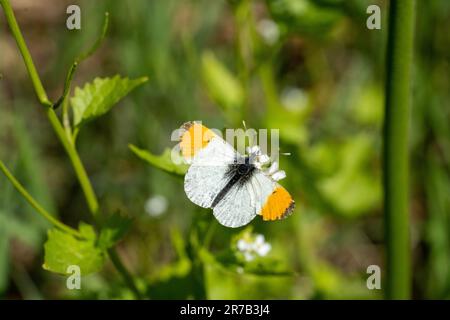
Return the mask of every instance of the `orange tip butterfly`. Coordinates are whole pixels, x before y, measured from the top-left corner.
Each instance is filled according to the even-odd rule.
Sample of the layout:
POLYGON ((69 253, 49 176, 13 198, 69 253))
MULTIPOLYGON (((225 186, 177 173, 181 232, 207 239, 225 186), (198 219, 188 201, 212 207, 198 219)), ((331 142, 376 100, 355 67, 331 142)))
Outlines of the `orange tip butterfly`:
POLYGON ((290 215, 295 207, 295 203, 290 194, 277 181, 285 177, 284 171, 278 170, 278 163, 274 161, 268 170, 262 169, 262 166, 270 161, 269 157, 261 153, 257 145, 247 149, 249 154, 245 156, 241 155, 229 144, 211 130, 197 122, 187 122, 181 127, 180 136, 180 149, 184 158, 190 165, 184 179, 184 189, 187 196, 193 203, 204 208, 211 208, 216 219, 224 226, 234 228, 244 226, 250 222, 259 214, 265 222, 282 219, 290 215))

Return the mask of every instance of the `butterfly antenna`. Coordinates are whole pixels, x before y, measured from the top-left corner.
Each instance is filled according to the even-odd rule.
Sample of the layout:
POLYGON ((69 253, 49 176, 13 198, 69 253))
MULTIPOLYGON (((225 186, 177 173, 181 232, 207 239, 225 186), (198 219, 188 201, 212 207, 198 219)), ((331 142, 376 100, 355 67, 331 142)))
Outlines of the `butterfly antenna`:
MULTIPOLYGON (((253 136, 251 135, 249 135, 249 146, 253 146, 254 144, 253 136)), ((246 132, 247 132, 247 128, 245 120, 242 120, 243 127, 245 131, 246 132)))
POLYGON ((289 156, 292 154, 289 152, 280 152, 279 154, 282 155, 289 156))

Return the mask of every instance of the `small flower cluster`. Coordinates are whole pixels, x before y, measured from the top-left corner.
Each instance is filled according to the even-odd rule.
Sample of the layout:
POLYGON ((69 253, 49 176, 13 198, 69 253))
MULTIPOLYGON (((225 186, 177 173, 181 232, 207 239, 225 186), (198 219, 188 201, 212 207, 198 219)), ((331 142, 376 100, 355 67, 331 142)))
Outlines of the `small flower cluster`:
POLYGON ((284 170, 279 170, 279 164, 277 161, 273 161, 271 165, 267 170, 263 170, 263 166, 267 165, 270 161, 270 157, 262 152, 259 146, 255 145, 256 146, 248 147, 247 150, 248 154, 250 154, 253 160, 253 164, 254 164, 256 168, 262 170, 275 181, 278 181, 285 178, 286 174, 284 170))
POLYGON ((270 251, 271 247, 270 243, 266 242, 264 236, 260 234, 252 237, 251 235, 247 235, 237 241, 237 249, 243 254, 246 261, 249 262, 255 259, 255 257, 263 257, 267 255, 270 251))

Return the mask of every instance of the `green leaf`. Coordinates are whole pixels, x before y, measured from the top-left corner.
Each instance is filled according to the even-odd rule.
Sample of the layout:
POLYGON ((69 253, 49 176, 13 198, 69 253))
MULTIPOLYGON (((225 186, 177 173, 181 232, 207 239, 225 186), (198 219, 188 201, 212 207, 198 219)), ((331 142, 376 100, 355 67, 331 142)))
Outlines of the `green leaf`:
POLYGON ((92 226, 85 224, 81 224, 79 229, 81 234, 87 238, 81 239, 77 238, 65 232, 55 228, 48 231, 48 239, 44 246, 45 254, 43 268, 49 271, 62 274, 67 274, 67 268, 72 265, 76 265, 80 267, 82 277, 83 276, 99 271, 104 264, 106 255, 104 251, 96 245, 96 241, 95 232, 92 226))
POLYGON ((349 217, 354 217, 370 212, 378 207, 381 200, 382 191, 379 173, 374 169, 371 168, 372 159, 376 158, 374 147, 375 143, 372 137, 364 133, 360 134, 354 135, 349 140, 336 146, 325 145, 319 148, 319 152, 315 154, 314 150, 309 154, 310 159, 316 158, 314 161, 318 167, 324 168, 328 167, 322 179, 318 180, 318 185, 319 189, 323 195, 334 207, 338 209, 339 214, 349 217))
POLYGON ((240 109, 244 102, 244 91, 239 81, 215 56, 212 52, 205 52, 202 56, 202 73, 205 86, 210 97, 213 100, 226 112, 228 116, 234 117, 238 115, 240 109))
POLYGON ((322 6, 319 1, 303 0, 304 1, 294 0, 266 0, 270 12, 275 21, 278 23, 282 30, 285 30, 290 33, 293 32, 297 32, 317 37, 322 37, 328 34, 332 29, 343 17, 341 10, 344 6, 339 4, 335 7, 324 5, 322 6))
POLYGON ((132 220, 128 217, 116 213, 108 217, 104 223, 100 234, 98 243, 99 247, 105 250, 113 246, 120 240, 121 240, 128 230, 131 225, 132 220))
POLYGON ((150 279, 146 294, 150 299, 191 299, 195 298, 195 291, 196 293, 195 285, 196 285, 192 271, 192 265, 189 259, 185 258, 181 260, 169 265, 164 266, 159 272, 157 276, 150 279))
POLYGON ((138 86, 146 82, 149 78, 143 77, 135 79, 123 78, 117 75, 112 78, 95 78, 93 82, 85 84, 83 88, 76 87, 74 95, 70 100, 73 111, 74 119, 74 126, 79 127, 85 123, 103 115, 109 111, 109 110, 132 90, 138 86))
POLYGON ((160 156, 154 155, 147 151, 130 144, 129 146, 130 150, 143 160, 147 162, 151 165, 157 168, 172 174, 179 176, 183 176, 186 172, 188 168, 188 164, 181 164, 181 158, 177 159, 180 164, 177 164, 172 161, 171 155, 171 151, 168 147, 160 156))
POLYGON ((96 234, 94 228, 90 225, 83 222, 80 222, 79 227, 79 231, 83 237, 83 238, 94 241, 96 240, 96 234))

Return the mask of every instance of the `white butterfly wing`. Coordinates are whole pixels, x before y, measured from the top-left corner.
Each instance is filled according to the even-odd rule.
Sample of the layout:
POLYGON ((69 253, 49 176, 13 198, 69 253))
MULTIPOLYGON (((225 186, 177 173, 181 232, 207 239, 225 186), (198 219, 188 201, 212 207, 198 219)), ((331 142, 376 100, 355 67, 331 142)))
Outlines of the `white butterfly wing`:
POLYGON ((184 189, 187 196, 193 203, 205 208, 210 208, 217 194, 224 188, 228 181, 226 174, 229 164, 233 163, 237 153, 228 143, 216 135, 206 146, 198 151, 192 159, 192 163, 185 176, 184 189))
POLYGON ((243 185, 235 184, 228 192, 225 196, 216 206, 213 210, 213 214, 220 223, 225 226, 234 228, 243 226, 251 222, 257 214, 261 214, 262 209, 267 199, 276 187, 277 183, 272 180, 261 171, 257 170, 247 182, 243 185))
POLYGON ((258 215, 261 215, 264 221, 272 221, 282 219, 290 215, 293 211, 295 207, 295 203, 291 196, 284 187, 269 177, 263 172, 260 171, 255 173, 250 181, 255 194, 256 211, 258 215))
POLYGON ((227 193, 221 201, 214 207, 213 212, 216 219, 223 225, 227 227, 235 228, 243 226, 249 223, 257 215, 254 203, 254 193, 249 184, 242 185, 235 184, 227 193))
POLYGON ((278 184, 271 179, 262 172, 258 170, 259 171, 255 172, 249 182, 253 191, 255 200, 254 201, 257 214, 261 213, 263 207, 267 201, 268 198, 272 193, 278 184))

